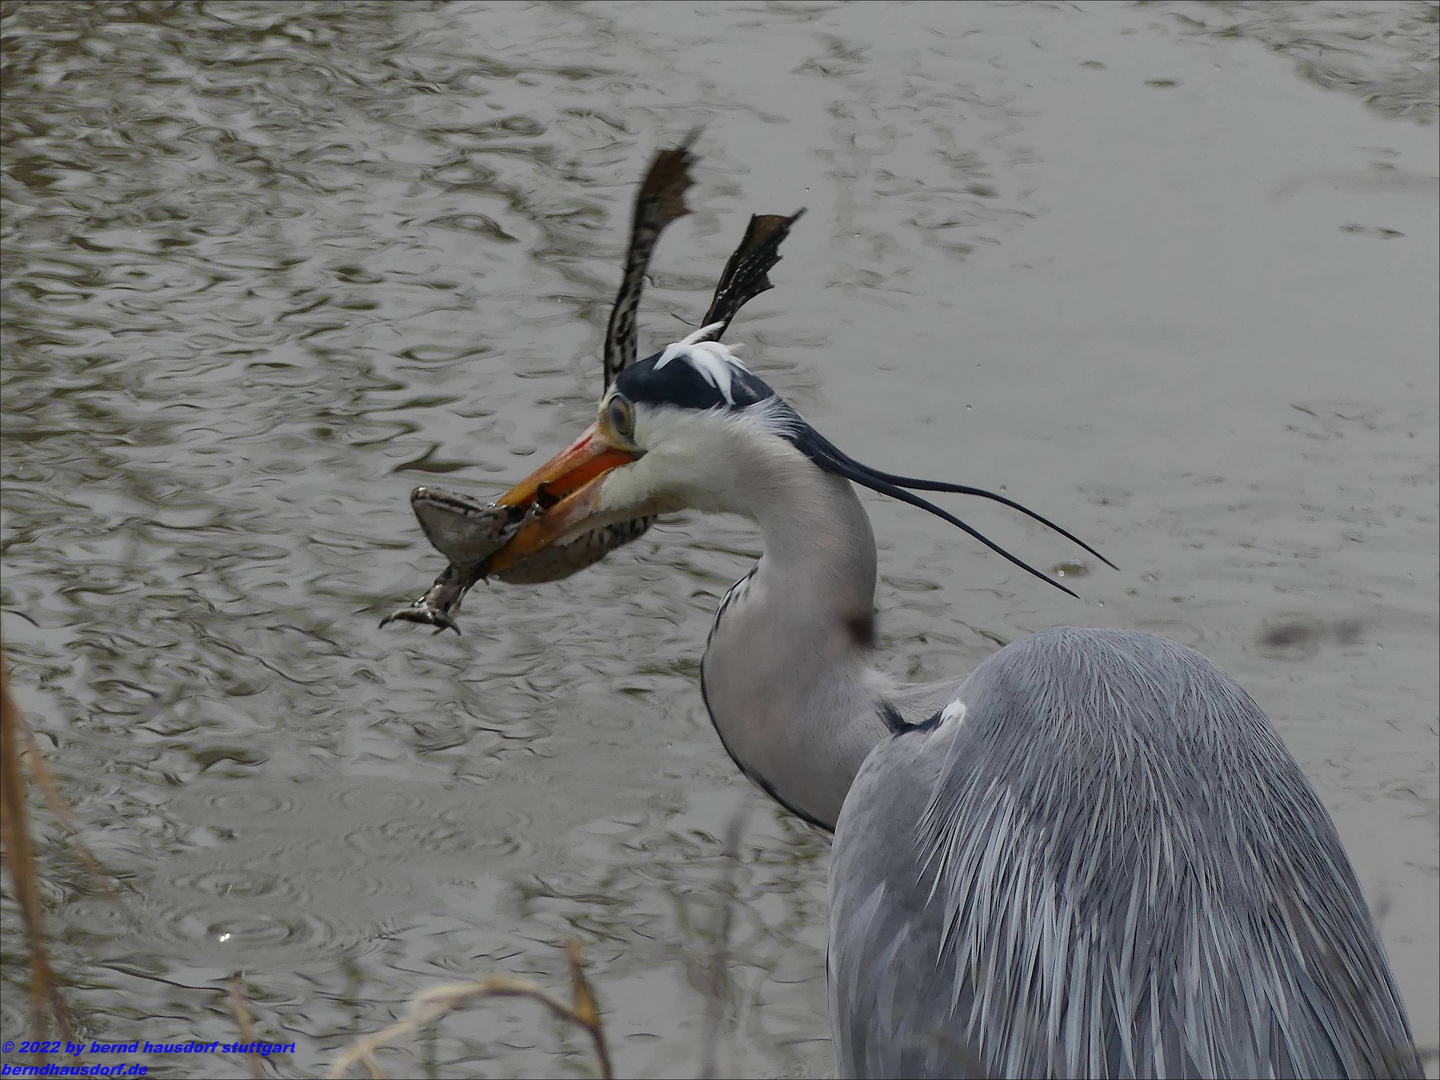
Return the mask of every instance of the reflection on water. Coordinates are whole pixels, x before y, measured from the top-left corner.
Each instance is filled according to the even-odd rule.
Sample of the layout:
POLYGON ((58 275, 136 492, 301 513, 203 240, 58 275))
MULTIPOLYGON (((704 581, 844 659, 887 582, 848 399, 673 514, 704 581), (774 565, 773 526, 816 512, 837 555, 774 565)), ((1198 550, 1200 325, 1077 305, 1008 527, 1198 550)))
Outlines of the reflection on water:
MULTIPOLYGON (((1385 932, 1422 1041, 1435 1043, 1435 683, 1434 130, 1433 5, 1009 7, 748 7, 77 3, 4 7, 3 627, 18 687, 102 858, 127 885, 121 907, 98 897, 55 835, 41 843, 60 966, 87 1037, 230 1040, 222 980, 242 969, 262 1037, 300 1044, 281 1074, 320 1072, 350 1035, 379 1027, 420 987, 496 969, 564 984, 559 940, 579 933, 605 1004, 622 1074, 694 1072, 726 868, 720 838, 736 805, 755 805, 740 872, 722 1067, 748 1074, 816 1074, 831 1068, 823 986, 824 840, 772 809, 737 776, 704 717, 695 675, 711 610, 759 544, 744 524, 682 516, 563 587, 479 590, 469 601, 463 639, 376 630, 378 616, 421 590, 440 567, 412 520, 405 494, 429 472, 482 497, 498 491, 583 425, 599 387, 598 351, 634 180, 653 148, 706 121, 693 215, 662 242, 641 328, 653 347, 696 318, 748 213, 811 207, 766 295, 735 327, 763 375, 862 460, 1007 489, 1106 549, 1124 573, 1065 563, 1040 530, 974 511, 1024 554, 1078 579, 1083 607, 1047 595, 919 517, 872 502, 881 547, 883 643, 891 669, 921 678, 964 669, 1020 633, 1065 621, 1144 626, 1199 646, 1235 672, 1269 708, 1339 822, 1372 898, 1391 897, 1385 932)), ((402 1073, 431 1053, 448 1074, 540 1075, 589 1069, 589 1047, 518 1005, 449 1020, 439 1040, 392 1057, 402 1073)), ((17 914, 5 907, 5 987, 22 982, 17 914)), ((5 1037, 26 1028, 21 995, 5 993, 5 1037)))

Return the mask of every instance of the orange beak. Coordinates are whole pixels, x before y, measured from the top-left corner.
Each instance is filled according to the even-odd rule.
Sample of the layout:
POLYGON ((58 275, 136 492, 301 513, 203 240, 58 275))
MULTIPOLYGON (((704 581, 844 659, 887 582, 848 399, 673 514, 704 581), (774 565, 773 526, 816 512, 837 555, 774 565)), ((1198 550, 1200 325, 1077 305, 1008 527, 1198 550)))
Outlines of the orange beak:
POLYGON ((615 446, 600 429, 598 423, 593 423, 572 444, 500 497, 496 503, 503 506, 520 506, 539 502, 541 513, 525 522, 509 542, 491 557, 488 573, 497 572, 570 533, 598 511, 600 480, 611 470, 637 460, 638 454, 615 446))

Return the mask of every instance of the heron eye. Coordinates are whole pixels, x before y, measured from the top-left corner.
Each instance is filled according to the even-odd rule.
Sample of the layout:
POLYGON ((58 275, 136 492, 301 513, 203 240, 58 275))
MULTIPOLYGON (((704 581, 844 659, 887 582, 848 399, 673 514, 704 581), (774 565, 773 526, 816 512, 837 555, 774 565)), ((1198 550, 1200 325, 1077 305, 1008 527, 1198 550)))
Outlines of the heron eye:
POLYGON ((616 433, 627 438, 633 435, 634 423, 633 409, 627 398, 620 394, 616 394, 611 398, 607 408, 607 417, 610 425, 616 433))

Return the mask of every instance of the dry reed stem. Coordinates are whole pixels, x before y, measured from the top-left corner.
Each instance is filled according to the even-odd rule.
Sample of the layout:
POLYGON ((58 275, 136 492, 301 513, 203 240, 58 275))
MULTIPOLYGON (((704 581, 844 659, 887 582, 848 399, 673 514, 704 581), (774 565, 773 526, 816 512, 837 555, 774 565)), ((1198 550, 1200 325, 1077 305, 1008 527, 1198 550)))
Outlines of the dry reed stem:
MULTIPOLYGON (((230 1008, 243 1042, 248 1045, 256 1041, 252 1019, 244 997, 240 974, 237 972, 227 983, 227 995, 230 1008)), ((256 1080, 263 1080, 264 1074, 262 1056, 252 1049, 247 1052, 252 1077, 256 1080)))
POLYGON ((52 813, 70 833, 69 842, 92 877, 109 900, 118 900, 118 894, 98 861, 80 836, 80 825, 67 799, 54 776, 29 724, 17 711, 17 729, 25 744, 24 757, 34 779, 52 813))
POLYGON ((481 1000, 496 997, 526 998, 539 1002, 558 1018, 579 1025, 592 1039, 602 1080, 613 1080, 613 1072, 602 1020, 591 985, 584 974, 579 941, 572 938, 566 945, 572 984, 573 1003, 568 1005, 549 994, 532 981, 495 973, 473 982, 442 984, 421 992, 409 1001, 406 1018, 378 1032, 353 1041, 332 1067, 328 1075, 333 1080, 343 1078, 356 1064, 363 1064, 372 1078, 385 1078, 373 1054, 381 1047, 414 1034, 427 1025, 481 1000))
POLYGON ((711 1080, 719 1076, 719 1046, 726 1006, 730 998, 728 973, 730 940, 737 897, 737 877, 741 862, 740 846, 748 820, 748 805, 742 805, 731 818, 726 829, 724 850, 726 861, 721 891, 723 903, 720 924, 710 966, 710 996, 707 1006, 706 1025, 701 1062, 701 1080, 711 1080))
POLYGON ((30 957, 32 1025, 31 1038, 43 1040, 48 1030, 46 1005, 63 1038, 70 1040, 73 1031, 50 964, 43 928, 43 918, 33 846, 30 834, 26 790, 21 770, 18 737, 24 722, 10 693, 7 670, 0 650, 0 834, 3 838, 5 858, 26 929, 30 957))

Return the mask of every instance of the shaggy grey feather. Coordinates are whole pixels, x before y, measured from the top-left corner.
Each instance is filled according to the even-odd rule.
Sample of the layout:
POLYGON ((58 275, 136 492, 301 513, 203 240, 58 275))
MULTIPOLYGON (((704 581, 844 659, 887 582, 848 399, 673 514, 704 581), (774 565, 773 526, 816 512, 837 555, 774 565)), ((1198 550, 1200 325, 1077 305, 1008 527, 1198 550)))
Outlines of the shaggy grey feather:
POLYGON ((1193 650, 1141 632, 1063 628, 1030 635, 986 659, 961 685, 964 719, 923 723, 880 744, 863 765, 838 822, 830 883, 832 1024, 842 1076, 998 1076, 1421 1077, 1401 1003, 1357 883, 1328 815, 1259 707, 1231 678, 1193 650))

